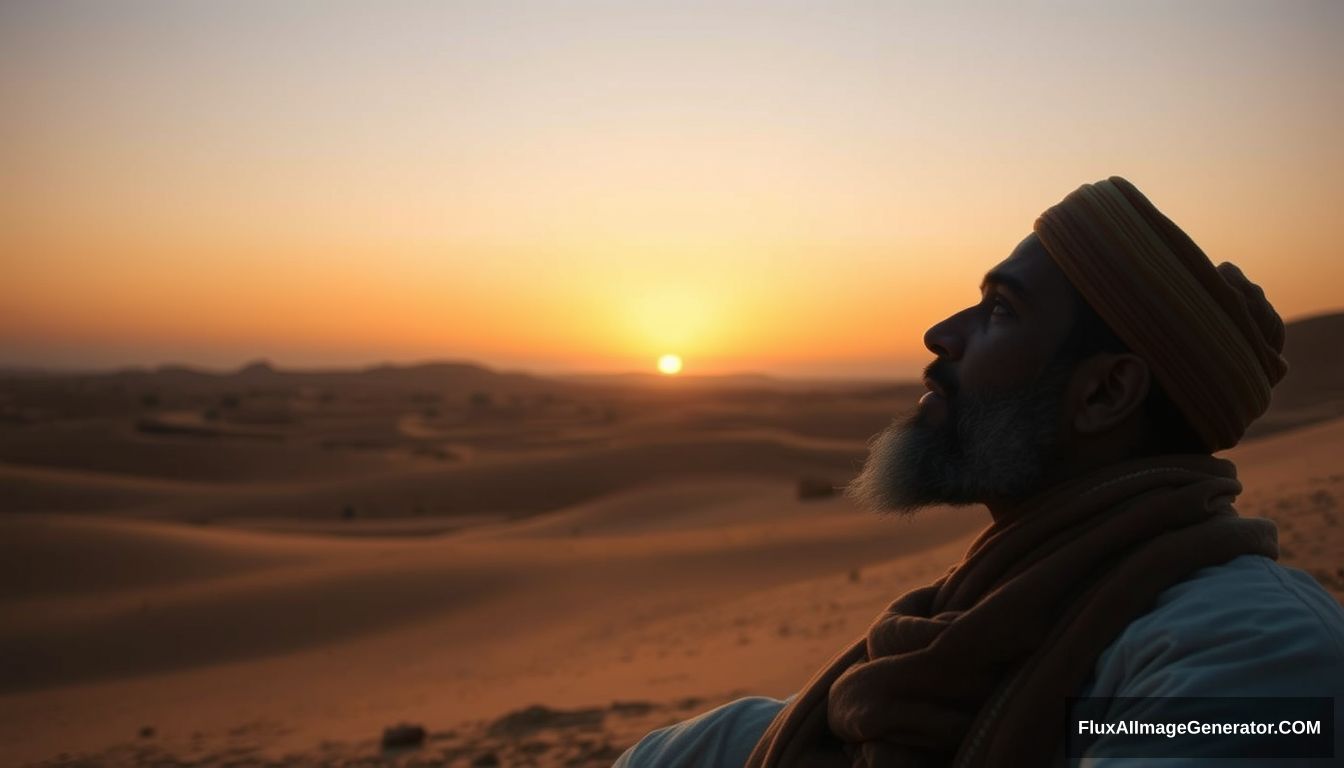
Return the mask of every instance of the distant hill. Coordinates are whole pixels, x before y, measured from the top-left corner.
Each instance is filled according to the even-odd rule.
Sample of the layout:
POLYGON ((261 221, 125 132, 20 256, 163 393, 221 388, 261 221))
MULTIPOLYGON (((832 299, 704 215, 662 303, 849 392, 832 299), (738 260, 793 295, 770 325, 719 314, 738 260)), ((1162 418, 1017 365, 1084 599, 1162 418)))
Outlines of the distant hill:
POLYGON ((491 390, 505 392, 529 392, 552 389, 556 386, 546 379, 524 373, 496 371, 477 364, 465 362, 438 362, 404 365, 382 364, 363 368, 292 370, 281 369, 264 360, 246 364, 234 372, 207 372, 180 365, 166 365, 150 371, 132 369, 103 375, 107 378, 124 380, 128 383, 196 386, 200 388, 233 387, 267 388, 298 387, 324 388, 353 386, 358 389, 391 390, 431 390, 443 392, 466 392, 476 390, 491 390))
MULTIPOLYGON (((54 404, 52 399, 76 393, 95 399, 99 391, 143 397, 159 391, 217 398, 230 393, 298 390, 414 394, 432 393, 450 398, 488 392, 491 396, 544 396, 586 393, 723 391, 727 396, 743 397, 755 392, 784 396, 805 395, 810 392, 844 394, 869 398, 904 397, 920 386, 912 381, 875 381, 786 378, 750 373, 711 376, 681 375, 670 377, 652 373, 590 374, 542 376, 521 372, 502 372, 468 361, 445 361, 403 365, 383 364, 360 368, 304 370, 281 369, 268 360, 256 360, 229 372, 210 371, 179 364, 97 373, 0 368, 0 379, 11 394, 31 390, 28 401, 40 407, 54 404), (67 382, 59 393, 45 383, 54 380, 67 382)), ((1276 387, 1269 411, 1247 431, 1252 438, 1344 415, 1344 312, 1335 312, 1288 322, 1284 355, 1291 367, 1285 379, 1276 387)), ((118 408, 117 401, 98 411, 118 408)))
POLYGON ((49 417, 88 418, 121 416, 149 409, 187 410, 235 409, 245 400, 255 407, 264 402, 266 411, 287 412, 299 401, 327 403, 335 399, 350 402, 429 405, 442 402, 508 402, 526 399, 564 397, 581 389, 580 385, 561 383, 523 373, 500 372, 467 362, 440 362, 399 366, 380 365, 359 369, 287 370, 259 360, 234 371, 210 371, 179 364, 105 372, 0 372, 0 420, 24 423, 49 417))
POLYGON ((680 375, 673 377, 652 373, 580 374, 542 375, 513 371, 499 371, 468 361, 444 361, 409 364, 381 364, 358 368, 308 369, 283 369, 264 359, 252 361, 232 371, 209 370, 178 363, 166 364, 151 368, 137 366, 113 371, 61 371, 0 367, 0 380, 17 381, 43 379, 80 380, 141 390, 160 388, 184 392, 209 393, 246 389, 331 388, 382 391, 433 391, 450 394, 484 391, 513 394, 559 393, 572 390, 755 391, 781 393, 825 392, 836 393, 872 393, 915 383, 911 382, 786 378, 750 373, 719 375, 680 375))
POLYGON ((1290 399, 1317 396, 1336 396, 1344 393, 1344 311, 1302 319, 1288 325, 1284 354, 1290 365, 1290 371, 1277 389, 1279 394, 1290 399))
POLYGON ((1283 355, 1289 365, 1289 372, 1274 390, 1269 411, 1248 430, 1248 436, 1264 435, 1344 415, 1344 311, 1295 320, 1287 324, 1283 355))

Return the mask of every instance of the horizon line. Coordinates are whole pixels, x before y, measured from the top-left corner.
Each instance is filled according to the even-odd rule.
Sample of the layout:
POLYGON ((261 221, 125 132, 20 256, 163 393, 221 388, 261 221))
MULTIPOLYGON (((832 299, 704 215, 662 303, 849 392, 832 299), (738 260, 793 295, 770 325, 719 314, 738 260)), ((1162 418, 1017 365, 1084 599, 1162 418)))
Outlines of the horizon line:
POLYGON ((154 364, 133 363, 98 366, 17 364, 0 361, 0 375, 100 376, 133 373, 160 373, 172 370, 183 370, 207 375, 224 376, 243 374, 247 369, 264 367, 277 374, 365 373, 387 368, 408 369, 440 365, 469 366, 502 375, 517 374, 550 379, 610 379, 636 377, 657 380, 704 380, 746 378, 760 378, 786 382, 885 383, 919 382, 919 373, 886 375, 853 373, 786 373, 746 369, 717 373, 686 372, 670 375, 649 371, 630 369, 603 370, 598 369, 547 370, 542 367, 501 366, 467 358, 422 358, 404 361, 382 360, 374 362, 324 365, 292 366, 280 364, 268 357, 258 357, 234 366, 218 366, 171 360, 154 364))

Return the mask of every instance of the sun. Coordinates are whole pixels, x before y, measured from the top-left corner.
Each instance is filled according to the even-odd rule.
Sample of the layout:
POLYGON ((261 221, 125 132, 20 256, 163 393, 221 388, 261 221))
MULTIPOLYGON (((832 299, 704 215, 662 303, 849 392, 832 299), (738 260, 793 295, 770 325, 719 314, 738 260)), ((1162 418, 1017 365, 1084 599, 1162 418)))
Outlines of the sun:
POLYGON ((657 366, 659 371, 665 375, 674 375, 678 373, 682 370, 682 361, 681 357, 675 354, 664 354, 658 359, 657 366))

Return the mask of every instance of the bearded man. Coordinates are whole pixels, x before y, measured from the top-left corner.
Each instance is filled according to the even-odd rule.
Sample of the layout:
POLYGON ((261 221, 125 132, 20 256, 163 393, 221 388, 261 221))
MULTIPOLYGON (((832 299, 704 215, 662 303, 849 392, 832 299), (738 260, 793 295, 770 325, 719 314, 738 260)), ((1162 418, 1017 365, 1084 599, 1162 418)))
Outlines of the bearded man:
MULTIPOLYGON (((1307 696, 1324 705, 1324 745, 1308 757, 1336 766, 1344 717, 1344 611, 1307 573, 1279 565, 1274 524, 1238 515, 1231 503, 1241 490, 1233 463, 1212 455, 1234 445, 1269 405, 1271 389, 1286 373, 1283 323, 1260 289, 1229 262, 1215 267, 1195 243, 1128 181, 1115 177, 1082 187, 1045 212, 1010 256, 984 276, 981 300, 929 328, 923 341, 933 355, 917 411, 874 438, 867 462, 847 493, 868 508, 907 513, 935 504, 985 504, 993 521, 942 579, 903 595, 790 699, 747 698, 647 736, 618 759, 617 768, 864 766, 1142 765, 1163 756, 1165 766, 1228 764, 1226 757, 1265 754, 1263 741, 1226 735, 1159 739, 1161 752, 1134 756, 1132 741, 1093 739, 1082 753, 1064 749, 1071 698, 1099 702, 1109 722, 1170 719, 1172 702, 1282 702, 1307 696)), ((1225 716, 1252 716, 1232 707, 1225 716)))

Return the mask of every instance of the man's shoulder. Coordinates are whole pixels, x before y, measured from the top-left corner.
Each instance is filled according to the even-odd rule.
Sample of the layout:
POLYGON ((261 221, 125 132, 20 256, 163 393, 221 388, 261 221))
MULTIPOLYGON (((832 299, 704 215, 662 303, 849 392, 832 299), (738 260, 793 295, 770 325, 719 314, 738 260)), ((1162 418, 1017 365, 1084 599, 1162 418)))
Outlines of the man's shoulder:
POLYGON ((1308 574, 1259 555, 1245 555, 1221 565, 1204 568, 1161 593, 1150 611, 1134 620, 1099 657, 1089 694, 1098 696, 1305 695, 1304 685, 1337 695, 1344 686, 1344 608, 1308 574))
POLYGON ((1344 654, 1344 608, 1309 574, 1260 555, 1243 555, 1223 564, 1204 568, 1161 593, 1151 611, 1133 622, 1128 631, 1183 629, 1220 633, 1306 631, 1321 638, 1332 640, 1337 650, 1344 654))

